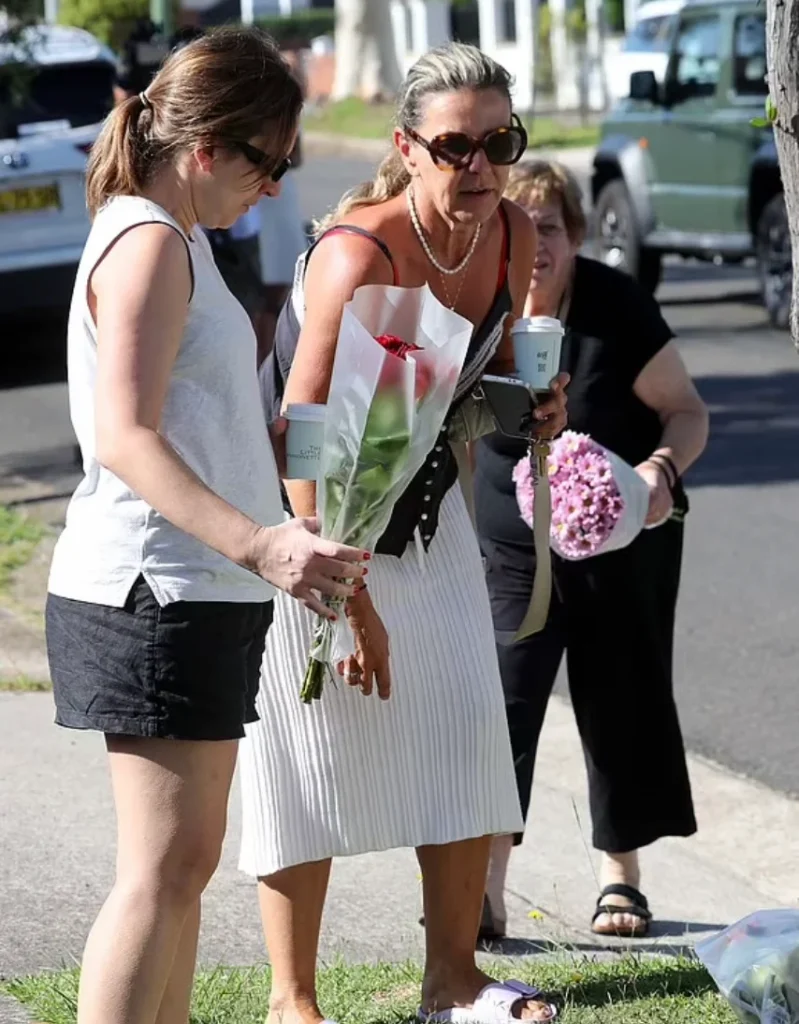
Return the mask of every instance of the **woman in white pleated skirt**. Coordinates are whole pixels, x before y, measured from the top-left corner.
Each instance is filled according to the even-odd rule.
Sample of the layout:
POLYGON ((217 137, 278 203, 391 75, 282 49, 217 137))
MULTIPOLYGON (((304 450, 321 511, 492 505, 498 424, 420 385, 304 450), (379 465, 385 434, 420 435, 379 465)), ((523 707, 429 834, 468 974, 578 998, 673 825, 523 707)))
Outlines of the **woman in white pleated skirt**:
MULTIPOLYGON (((314 981, 319 934, 332 857, 415 846, 422 871, 427 954, 420 1012, 434 1020, 478 1023, 499 1009, 509 1019, 551 1020, 555 1012, 533 988, 493 983, 474 963, 491 836, 520 830, 521 821, 488 596, 477 542, 457 478, 456 460, 445 430, 400 502, 370 564, 367 586, 347 605, 358 654, 344 665, 347 680, 327 683, 321 700, 308 707, 299 698, 310 646, 312 619, 278 597, 266 649, 256 725, 249 727, 240 755, 244 817, 241 868, 256 877, 273 975, 268 1024, 321 1024, 314 981)), ((508 73, 475 48, 453 44, 425 55, 410 72, 404 88, 393 153, 380 167, 376 180, 345 199, 298 268, 292 296, 281 314, 273 351, 260 372, 268 416, 274 419, 287 402, 326 402, 342 309, 360 284, 429 286, 438 298, 476 325, 456 391, 455 405, 469 395, 484 372, 513 372, 508 318, 520 315, 531 274, 536 232, 521 209, 501 199, 510 165, 523 154, 527 136, 512 116, 508 73)), ((544 434, 553 435, 566 423, 562 381, 555 384, 553 401, 539 409, 544 434)), ((294 515, 315 513, 315 485, 293 480, 286 485, 294 515)))

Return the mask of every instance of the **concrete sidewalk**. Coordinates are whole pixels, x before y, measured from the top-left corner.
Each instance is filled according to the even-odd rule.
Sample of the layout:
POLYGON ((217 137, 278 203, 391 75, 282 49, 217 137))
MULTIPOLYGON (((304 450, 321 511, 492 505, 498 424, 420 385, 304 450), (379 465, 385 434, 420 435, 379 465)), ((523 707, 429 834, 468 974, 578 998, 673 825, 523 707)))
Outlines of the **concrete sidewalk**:
MULTIPOLYGON (((87 932, 113 877, 114 826, 103 744, 99 736, 61 730, 52 725, 52 703, 49 694, 0 694, 0 976, 7 977, 72 964, 79 958, 87 932)), ((689 949, 697 938, 758 908, 795 902, 795 867, 799 844, 799 803, 694 758, 691 763, 701 831, 693 840, 665 840, 644 854, 644 886, 658 920, 648 947, 669 954, 689 949)), ((591 935, 588 924, 597 888, 586 837, 589 821, 584 792, 582 758, 569 706, 556 698, 552 702, 542 741, 534 807, 526 842, 512 862, 509 932, 512 938, 497 951, 504 955, 528 955, 568 946, 587 953, 617 946, 591 935)), ((412 851, 402 850, 345 860, 335 865, 323 936, 322 958, 343 957, 351 961, 400 960, 422 956, 422 933, 416 922, 421 904, 418 871, 412 851)), ((203 963, 252 964, 264 960, 254 883, 236 870, 239 837, 239 789, 231 801, 230 827, 222 864, 207 893, 200 956, 203 963)))

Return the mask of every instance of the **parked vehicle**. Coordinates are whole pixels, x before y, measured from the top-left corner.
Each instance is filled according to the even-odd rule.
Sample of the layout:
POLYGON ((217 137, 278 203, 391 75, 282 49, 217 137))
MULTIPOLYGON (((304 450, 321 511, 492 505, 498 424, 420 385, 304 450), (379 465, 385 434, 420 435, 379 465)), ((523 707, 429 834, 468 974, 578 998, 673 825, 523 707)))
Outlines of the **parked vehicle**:
POLYGON ((603 122, 599 147, 594 157, 592 235, 598 257, 633 274, 644 285, 654 291, 660 280, 662 257, 669 254, 735 263, 753 257, 758 269, 764 303, 774 326, 787 327, 792 285, 790 237, 772 128, 757 127, 752 121, 763 118, 766 93, 765 9, 759 0, 692 0, 681 9, 662 85, 651 70, 632 74, 629 100, 622 101, 603 122))
POLYGON ((59 26, 40 26, 28 30, 17 44, 0 41, 0 314, 32 308, 61 307, 68 303, 77 265, 90 227, 83 192, 87 154, 99 130, 100 123, 112 106, 116 59, 113 52, 84 30, 59 26))
POLYGON ((611 98, 615 101, 629 96, 631 75, 639 71, 652 71, 660 84, 664 81, 669 54, 678 21, 678 16, 685 4, 685 0, 649 0, 637 9, 635 23, 624 38, 621 48, 606 69, 607 82, 611 98))

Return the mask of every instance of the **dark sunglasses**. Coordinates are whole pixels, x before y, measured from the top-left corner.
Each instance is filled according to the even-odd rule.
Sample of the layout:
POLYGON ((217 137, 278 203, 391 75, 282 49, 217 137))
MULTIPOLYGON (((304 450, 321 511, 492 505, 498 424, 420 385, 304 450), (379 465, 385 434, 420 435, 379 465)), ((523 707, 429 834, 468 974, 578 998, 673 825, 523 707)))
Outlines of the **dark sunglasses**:
POLYGON ((291 160, 287 157, 274 165, 274 158, 262 150, 246 142, 234 142, 234 146, 245 158, 274 183, 278 182, 292 166, 291 160), (271 170, 265 171, 271 165, 271 170))
POLYGON ((411 139, 425 148, 437 166, 447 170, 460 170, 468 168, 478 151, 482 150, 492 165, 507 166, 517 163, 524 153, 528 143, 528 135, 519 118, 515 113, 512 117, 512 125, 490 130, 480 140, 462 132, 443 133, 428 141, 411 129, 405 129, 405 134, 411 139))

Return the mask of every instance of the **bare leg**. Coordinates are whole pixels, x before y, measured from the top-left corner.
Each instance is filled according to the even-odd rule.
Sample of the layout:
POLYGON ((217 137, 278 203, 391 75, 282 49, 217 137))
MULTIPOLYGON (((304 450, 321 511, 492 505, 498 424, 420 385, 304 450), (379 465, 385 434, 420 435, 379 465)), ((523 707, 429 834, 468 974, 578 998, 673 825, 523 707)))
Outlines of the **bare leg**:
MULTIPOLYGON (((617 854, 603 853, 600 871, 600 884, 601 888, 611 884, 626 884, 638 889, 640 885, 640 871, 638 850, 617 854)), ((617 930, 626 932, 632 929, 645 930, 645 923, 639 918, 629 914, 606 914, 598 917, 594 925, 594 930, 603 934, 614 934, 617 930)), ((605 902, 624 907, 632 902, 623 896, 609 896, 605 902)))
POLYGON ((317 1003, 316 988, 317 955, 322 920, 330 873, 331 863, 330 859, 292 867, 259 880, 259 900, 265 937, 272 969, 272 984, 268 1021, 274 1024, 317 1024, 324 1019, 317 1003))
POLYGON ((507 919, 507 912, 505 902, 505 894, 507 875, 510 857, 513 849, 513 835, 499 835, 492 838, 490 858, 486 888, 486 892, 493 922, 500 932, 504 932, 507 919))
POLYGON ((217 866, 226 825, 228 797, 237 752, 237 742, 197 742, 119 737, 107 737, 118 829, 117 873, 115 883, 90 933, 83 960, 78 1007, 78 1024, 154 1024, 167 988, 185 924, 217 866))
MULTIPOLYGON (((446 845, 420 847, 417 853, 423 876, 427 950, 422 996, 422 1010, 431 1013, 454 1007, 471 1006, 480 991, 493 980, 478 968, 475 959, 475 949, 485 889, 491 839, 487 836, 446 845)), ((544 1022, 551 1018, 546 1004, 528 1000, 517 1012, 521 1019, 544 1022)))
POLYGON ((198 899, 188 912, 184 923, 172 968, 156 1019, 156 1024, 189 1024, 191 997, 196 964, 196 958, 201 916, 201 901, 198 899))

